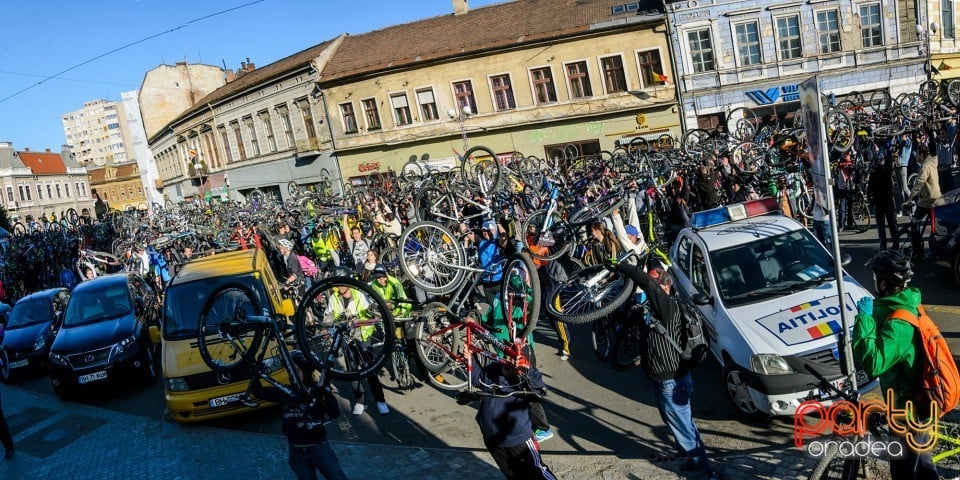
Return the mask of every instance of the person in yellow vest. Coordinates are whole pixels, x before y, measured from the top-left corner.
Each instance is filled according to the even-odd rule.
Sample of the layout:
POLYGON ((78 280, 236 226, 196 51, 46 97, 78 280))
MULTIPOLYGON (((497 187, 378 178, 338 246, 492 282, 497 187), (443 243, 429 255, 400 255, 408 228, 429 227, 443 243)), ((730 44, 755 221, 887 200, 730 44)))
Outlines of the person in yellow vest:
POLYGON ((316 262, 319 268, 323 271, 328 271, 339 265, 339 259, 337 254, 327 240, 323 238, 323 233, 320 228, 316 228, 310 241, 314 253, 316 257, 316 262))
MULTIPOLYGON (((367 299, 363 293, 346 285, 337 286, 326 308, 325 317, 335 321, 340 317, 347 317, 370 318, 371 299, 367 299)), ((372 325, 366 325, 359 328, 360 341, 352 343, 351 348, 346 353, 346 362, 351 363, 372 362, 371 341, 378 327, 372 325)), ((390 410, 385 400, 385 393, 376 371, 365 379, 377 404, 379 413, 383 415, 388 414, 390 410)), ((362 415, 366 409, 366 397, 362 379, 354 382, 353 387, 355 402, 353 409, 353 415, 362 415)))
POLYGON ((412 304, 405 302, 396 302, 396 300, 408 300, 407 296, 401 281, 395 277, 389 275, 385 267, 381 264, 377 264, 372 273, 373 280, 369 284, 385 301, 395 317, 409 317, 412 310, 412 304))

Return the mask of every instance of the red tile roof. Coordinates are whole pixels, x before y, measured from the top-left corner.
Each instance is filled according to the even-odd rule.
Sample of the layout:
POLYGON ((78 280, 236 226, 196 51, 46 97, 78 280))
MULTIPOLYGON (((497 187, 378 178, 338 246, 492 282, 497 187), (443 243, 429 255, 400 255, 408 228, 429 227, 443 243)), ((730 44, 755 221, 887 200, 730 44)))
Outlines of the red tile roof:
POLYGON ((95 168, 87 167, 88 176, 91 184, 102 182, 105 180, 105 167, 99 167, 95 168))
MULTIPOLYGON (((490 49, 517 46, 566 36, 590 30, 592 26, 606 22, 620 22, 637 15, 637 10, 613 15, 613 7, 635 2, 624 0, 518 0, 510 2, 471 9, 466 14, 458 15, 449 14, 385 28, 367 33, 347 36, 324 68, 322 74, 323 82, 426 61, 462 56, 490 49)), ((639 11, 662 13, 662 3, 658 1, 644 0, 639 2, 639 11)))
POLYGON ((36 175, 43 175, 66 174, 67 170, 62 158, 59 153, 29 152, 25 151, 21 151, 17 153, 24 165, 31 169, 32 173, 36 175))
POLYGON ((131 162, 115 166, 117 167, 116 178, 118 179, 128 179, 131 177, 138 177, 140 173, 135 173, 136 163, 131 162))

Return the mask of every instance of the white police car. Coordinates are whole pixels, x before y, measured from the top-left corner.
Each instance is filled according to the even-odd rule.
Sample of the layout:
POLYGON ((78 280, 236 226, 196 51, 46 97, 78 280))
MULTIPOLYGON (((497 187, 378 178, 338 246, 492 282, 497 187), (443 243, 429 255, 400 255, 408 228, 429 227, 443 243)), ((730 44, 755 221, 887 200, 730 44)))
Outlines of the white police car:
MULTIPOLYGON (((729 398, 742 415, 791 415, 802 401, 810 399, 828 401, 814 385, 818 382, 804 367, 810 365, 835 384, 842 381, 836 335, 841 329, 840 308, 847 308, 851 324, 856 314, 856 301, 870 294, 849 275, 844 274, 845 303, 838 300, 833 258, 808 230, 791 218, 781 215, 775 199, 762 199, 694 213, 690 226, 680 232, 670 251, 671 269, 680 298, 695 304, 702 317, 712 353, 723 366, 725 386, 729 398)), ((879 384, 859 370, 856 378, 861 391, 871 390, 879 384)))

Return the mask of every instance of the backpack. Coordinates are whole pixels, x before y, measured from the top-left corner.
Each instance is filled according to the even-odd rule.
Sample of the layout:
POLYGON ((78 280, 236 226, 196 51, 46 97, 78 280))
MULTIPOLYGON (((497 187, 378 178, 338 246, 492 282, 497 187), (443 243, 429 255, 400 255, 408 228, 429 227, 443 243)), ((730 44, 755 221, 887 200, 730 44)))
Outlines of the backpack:
POLYGON ((679 339, 673 338, 659 320, 651 318, 650 328, 665 337, 666 339, 681 356, 682 363, 688 368, 696 368, 705 360, 709 350, 700 317, 696 313, 691 311, 691 307, 682 302, 677 302, 680 310, 680 316, 681 326, 679 339))
POLYGON ((918 308, 919 317, 904 309, 898 309, 891 313, 889 317, 908 322, 919 330, 923 346, 922 355, 923 359, 922 372, 920 381, 921 391, 916 399, 920 404, 918 408, 920 412, 925 412, 932 401, 936 403, 941 417, 956 407, 960 401, 960 374, 946 341, 936 324, 926 313, 924 308, 921 304, 918 308))
POLYGON ((315 263, 309 258, 305 256, 298 255, 298 259, 302 270, 305 276, 313 278, 319 273, 319 269, 315 263))

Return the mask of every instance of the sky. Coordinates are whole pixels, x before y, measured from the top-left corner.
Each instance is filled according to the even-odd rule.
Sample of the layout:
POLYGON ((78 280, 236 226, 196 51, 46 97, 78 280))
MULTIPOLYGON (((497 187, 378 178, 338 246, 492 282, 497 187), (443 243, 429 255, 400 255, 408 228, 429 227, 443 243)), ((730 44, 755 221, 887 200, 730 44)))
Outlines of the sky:
MULTIPOLYGON (((450 0, 53 0, 3 0, 3 27, 0 31, 0 141, 11 141, 16 150, 58 150, 65 141, 61 115, 82 108, 84 102, 99 99, 120 101, 120 92, 138 90, 146 72, 159 65, 183 61, 215 65, 235 70, 248 58, 259 68, 344 33, 357 34, 385 27, 454 12, 450 0)), ((470 9, 501 2, 505 0, 469 0, 470 9)))

